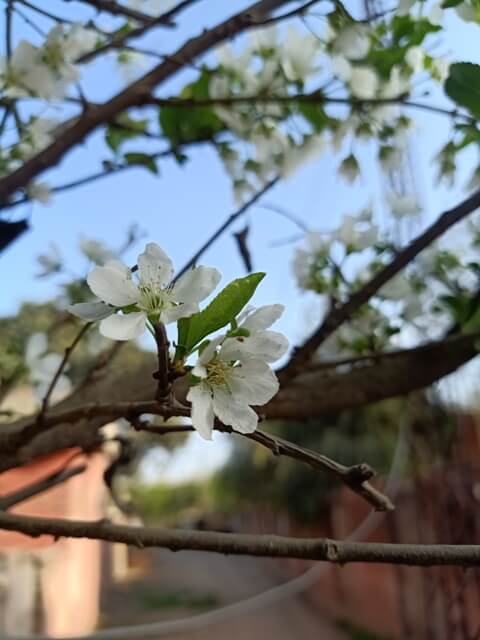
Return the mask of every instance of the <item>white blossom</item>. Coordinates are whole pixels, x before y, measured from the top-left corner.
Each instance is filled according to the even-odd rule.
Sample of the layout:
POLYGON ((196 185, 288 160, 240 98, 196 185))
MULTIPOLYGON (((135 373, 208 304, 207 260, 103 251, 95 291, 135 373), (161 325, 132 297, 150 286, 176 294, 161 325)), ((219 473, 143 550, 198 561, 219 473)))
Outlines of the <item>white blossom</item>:
POLYGON ((338 230, 334 233, 334 237, 341 242, 347 247, 350 247, 356 250, 362 250, 372 246, 378 239, 378 226, 373 224, 368 224, 366 229, 359 228, 359 218, 355 216, 346 215, 342 217, 342 222, 338 230))
POLYGON ((47 182, 32 182, 28 184, 26 189, 26 193, 29 199, 38 201, 43 204, 49 204, 51 200, 52 194, 50 187, 47 182))
POLYGON ((397 218, 401 218, 416 215, 420 213, 422 209, 415 195, 406 195, 398 196, 394 194, 389 194, 387 198, 392 214, 397 218))
POLYGON ((98 297, 96 301, 73 305, 69 307, 70 312, 86 320, 93 321, 100 320, 100 333, 106 337, 116 340, 129 340, 139 337, 147 328, 147 320, 167 324, 189 316, 198 311, 198 303, 209 295, 217 285, 222 275, 215 269, 201 266, 192 269, 179 278, 176 283, 172 283, 173 265, 170 259, 156 243, 148 243, 143 253, 138 256, 138 276, 134 277, 130 268, 118 261, 109 261, 103 266, 96 266, 88 275, 87 282, 93 294, 98 297))
POLYGON ((344 28, 337 33, 334 43, 333 49, 334 53, 339 54, 351 60, 359 60, 365 58, 368 53, 370 46, 368 31, 367 27, 363 25, 353 25, 344 28))
POLYGON ((318 40, 312 35, 301 35, 295 28, 290 27, 287 32, 286 40, 282 43, 279 51, 281 55, 281 65, 288 80, 293 82, 298 81, 303 82, 313 73, 318 70, 316 63, 316 53, 318 49, 318 40))
POLYGON ((82 236, 79 242, 79 248, 88 260, 100 265, 107 263, 108 261, 117 259, 114 252, 109 249, 100 241, 82 236))
POLYGON ((463 21, 476 23, 479 22, 479 16, 474 6, 466 2, 462 2, 454 8, 459 18, 461 18, 463 21))
POLYGON ((362 99, 371 99, 375 97, 379 84, 378 77, 374 70, 366 66, 353 66, 349 82, 350 90, 355 97, 362 99))
POLYGON ((352 72, 352 66, 346 58, 346 57, 339 55, 335 55, 331 57, 332 71, 337 77, 344 82, 348 82, 350 80, 352 72))
POLYGON ((412 7, 413 7, 416 2, 416 0, 400 0, 397 9, 397 15, 402 16, 408 15, 412 7))
POLYGON ((428 19, 431 24, 438 26, 442 24, 443 15, 443 11, 441 3, 437 3, 432 6, 428 15, 428 19))
MULTIPOLYGON (((25 358, 25 362, 28 369, 31 381, 40 400, 45 396, 52 381, 62 361, 62 356, 57 353, 48 353, 48 341, 45 333, 38 332, 31 335, 26 345, 25 358)), ((68 394, 71 389, 71 381, 63 372, 57 379, 52 397, 53 402, 60 400, 68 394)))
POLYGON ((279 383, 268 363, 274 361, 283 355, 288 348, 288 341, 281 333, 267 330, 278 318, 284 308, 280 305, 270 305, 248 313, 240 326, 245 332, 250 332, 248 336, 227 337, 222 336, 211 341, 201 353, 193 370, 194 384, 190 387, 187 398, 192 405, 191 417, 193 426, 203 438, 211 440, 215 416, 223 423, 242 433, 252 433, 257 428, 258 416, 251 406, 261 406, 268 402, 278 391, 279 383))
POLYGON ((62 267, 62 259, 60 251, 57 245, 53 241, 50 245, 50 249, 48 253, 38 255, 37 260, 38 263, 43 270, 38 274, 38 277, 46 276, 60 271, 62 267))
POLYGON ((405 60, 412 70, 414 74, 423 70, 425 54, 422 48, 418 46, 413 46, 408 49, 405 55, 405 60))

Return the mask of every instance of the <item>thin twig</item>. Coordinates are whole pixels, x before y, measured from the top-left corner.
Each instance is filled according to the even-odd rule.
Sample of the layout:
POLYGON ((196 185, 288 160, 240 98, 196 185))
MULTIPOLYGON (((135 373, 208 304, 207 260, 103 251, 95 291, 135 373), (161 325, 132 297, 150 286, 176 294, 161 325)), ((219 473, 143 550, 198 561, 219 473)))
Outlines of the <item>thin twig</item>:
POLYGON ((63 468, 36 482, 23 488, 9 494, 0 497, 0 511, 5 511, 13 506, 18 504, 47 491, 56 486, 65 482, 71 478, 84 472, 87 468, 86 463, 69 468, 63 468))
POLYGON ((202 245, 180 270, 175 277, 175 281, 196 264, 198 260, 215 242, 227 229, 262 197, 278 183, 280 177, 276 177, 270 181, 248 201, 236 211, 230 215, 202 245))
POLYGON ((170 549, 171 551, 194 550, 236 555, 247 555, 259 557, 294 558, 317 561, 324 561, 341 565, 351 563, 399 564, 409 566, 458 566, 467 567, 480 566, 480 545, 435 545, 347 542, 325 538, 321 539, 292 538, 283 536, 222 533, 218 532, 139 527, 113 524, 105 520, 95 521, 66 520, 62 519, 15 515, 7 513, 0 513, 0 529, 19 532, 32 537, 47 535, 56 537, 84 538, 123 543, 141 548, 154 547, 170 549))
POLYGON ((70 345, 65 350, 64 355, 52 379, 45 395, 43 399, 41 408, 38 417, 38 421, 41 423, 44 416, 48 409, 49 401, 57 383, 65 368, 75 348, 92 325, 92 322, 88 322, 82 326, 80 330, 70 345))

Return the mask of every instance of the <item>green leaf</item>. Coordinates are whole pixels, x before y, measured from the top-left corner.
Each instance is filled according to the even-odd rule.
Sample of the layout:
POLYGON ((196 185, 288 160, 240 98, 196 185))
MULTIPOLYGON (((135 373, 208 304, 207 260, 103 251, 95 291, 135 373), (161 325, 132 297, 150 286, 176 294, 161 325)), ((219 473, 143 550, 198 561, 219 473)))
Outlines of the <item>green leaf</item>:
POLYGON ((128 165, 139 165, 143 166, 153 173, 158 175, 158 168, 154 159, 151 155, 143 153, 137 152, 133 152, 124 154, 124 159, 128 165))
POLYGON ((475 117, 480 117, 480 65, 464 62, 452 64, 449 71, 449 76, 445 83, 445 90, 448 96, 457 104, 468 109, 475 117))
POLYGON ((127 114, 121 114, 113 123, 109 124, 106 130, 105 139, 109 147, 115 152, 117 152, 120 146, 126 141, 142 135, 146 130, 148 120, 144 119, 140 120, 131 119, 127 114))
POLYGON ((210 334, 215 332, 232 322, 249 301, 255 292, 256 288, 264 277, 266 273, 255 273, 248 276, 234 280, 221 291, 205 309, 187 318, 181 319, 178 323, 178 334, 177 359, 189 354, 197 344, 210 334))
POLYGON ((445 9, 446 8, 450 8, 455 7, 462 3, 465 0, 444 0, 441 6, 445 9))
MULTIPOLYGON (((168 138, 174 146, 182 143, 213 138, 217 133, 225 128, 223 123, 216 114, 214 108, 209 106, 195 107, 179 107, 173 106, 163 107, 159 110, 159 121, 163 134, 168 138)), ((210 77, 207 73, 203 73, 198 80, 184 87, 179 96, 180 99, 200 100, 209 98, 209 87, 210 77)))
POLYGON ((322 132, 329 123, 331 119, 327 115, 323 107, 319 104, 307 103, 299 103, 299 111, 304 118, 311 124, 315 132, 322 132))

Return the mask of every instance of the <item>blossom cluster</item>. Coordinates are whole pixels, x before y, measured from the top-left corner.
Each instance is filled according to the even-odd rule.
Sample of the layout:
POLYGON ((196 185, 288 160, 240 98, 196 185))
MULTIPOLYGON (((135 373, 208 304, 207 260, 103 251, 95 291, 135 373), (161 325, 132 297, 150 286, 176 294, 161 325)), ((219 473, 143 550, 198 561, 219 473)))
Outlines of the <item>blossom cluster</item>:
POLYGON ((10 59, 2 58, 0 62, 0 81, 3 95, 10 98, 36 97, 48 100, 62 98, 70 85, 78 80, 80 76, 79 70, 75 63, 80 56, 92 50, 97 45, 98 37, 95 32, 77 23, 67 26, 60 24, 52 28, 41 46, 35 46, 25 40, 21 40, 13 51, 10 59))
POLYGON ((192 406, 192 424, 204 438, 211 439, 215 416, 223 423, 243 433, 249 433, 255 430, 259 418, 250 405, 264 405, 278 392, 278 380, 269 365, 286 353, 288 341, 282 334, 268 329, 282 315, 282 305, 270 305, 254 310, 248 307, 241 311, 253 291, 250 282, 235 281, 226 287, 213 301, 217 306, 206 319, 199 310, 199 303, 212 294, 222 275, 214 268, 199 266, 193 268, 177 279, 173 278, 174 270, 172 262, 165 252, 155 243, 149 243, 138 257, 136 271, 116 260, 108 260, 102 265, 96 265, 87 277, 88 286, 96 298, 91 301, 74 304, 69 307, 70 312, 84 320, 99 322, 100 334, 115 341, 136 339, 147 329, 154 335, 156 325, 178 323, 178 343, 171 364, 176 370, 183 368, 188 357, 197 353, 197 362, 193 367, 187 366, 186 374, 190 387, 187 397, 192 406), (181 330, 186 322, 196 322, 197 336, 187 344, 182 343, 181 330), (209 338, 209 334, 227 325, 231 327, 221 335, 209 338))

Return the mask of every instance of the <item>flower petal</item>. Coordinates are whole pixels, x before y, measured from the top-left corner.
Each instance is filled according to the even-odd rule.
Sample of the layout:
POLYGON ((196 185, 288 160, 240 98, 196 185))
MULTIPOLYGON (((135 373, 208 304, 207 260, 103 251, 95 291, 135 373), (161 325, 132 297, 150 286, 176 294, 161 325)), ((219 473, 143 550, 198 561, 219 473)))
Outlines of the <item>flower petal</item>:
POLYGON ((241 327, 251 331, 255 331, 266 330, 280 318, 283 313, 285 308, 284 305, 278 304, 271 305, 266 305, 259 308, 252 313, 248 315, 246 319, 242 322, 241 327))
POLYGON ((252 433, 257 428, 258 422, 258 417, 254 410, 249 407, 247 403, 239 402, 234 395, 218 387, 213 390, 213 408, 214 412, 223 423, 230 426, 240 433, 252 433))
POLYGON ((287 338, 282 334, 272 331, 260 331, 248 337, 238 337, 226 339, 222 347, 222 358, 228 360, 237 360, 250 357, 260 358, 266 362, 273 362, 285 354, 288 349, 289 344, 287 338))
POLYGON ((37 360, 41 355, 45 353, 48 347, 47 337, 45 333, 40 332, 36 332, 29 337, 26 347, 25 358, 27 363, 30 369, 33 362, 37 360))
POLYGON ((267 364, 263 361, 255 358, 243 361, 233 369, 230 381, 232 392, 235 396, 250 405, 255 405, 260 406, 265 404, 278 392, 279 384, 277 377, 267 364))
POLYGON ((138 301, 139 294, 138 289, 132 281, 130 268, 117 261, 111 261, 103 266, 97 266, 90 272, 87 278, 87 283, 92 291, 100 300, 117 307, 127 306, 138 301))
POLYGON ((188 392, 187 399, 192 404, 191 417, 193 427, 198 431, 202 438, 207 440, 211 440, 214 423, 214 414, 211 393, 205 386, 201 385, 192 386, 188 392))
POLYGON ((95 302, 78 303, 73 305, 69 305, 67 309, 70 313, 82 319, 89 321, 96 321, 101 320, 109 316, 115 312, 115 309, 101 301, 95 302))
POLYGON ((145 252, 138 256, 138 265, 140 278, 143 283, 151 283, 158 287, 162 287, 170 282, 173 275, 173 266, 172 262, 165 252, 155 243, 148 243, 145 248, 145 252))
POLYGON ((108 338, 121 341, 134 339, 142 335, 145 330, 145 324, 148 316, 143 312, 134 312, 123 315, 115 314, 100 321, 99 330, 102 335, 108 338))
POLYGON ((209 296, 219 283, 221 278, 220 272, 214 268, 199 266, 188 271, 182 276, 179 279, 174 286, 172 292, 172 299, 178 302, 184 302, 197 303, 209 296))
POLYGON ((184 304, 180 304, 171 308, 161 312, 159 320, 164 324, 169 324, 177 321, 182 318, 191 316, 198 311, 198 305, 194 303, 186 303, 184 304))

